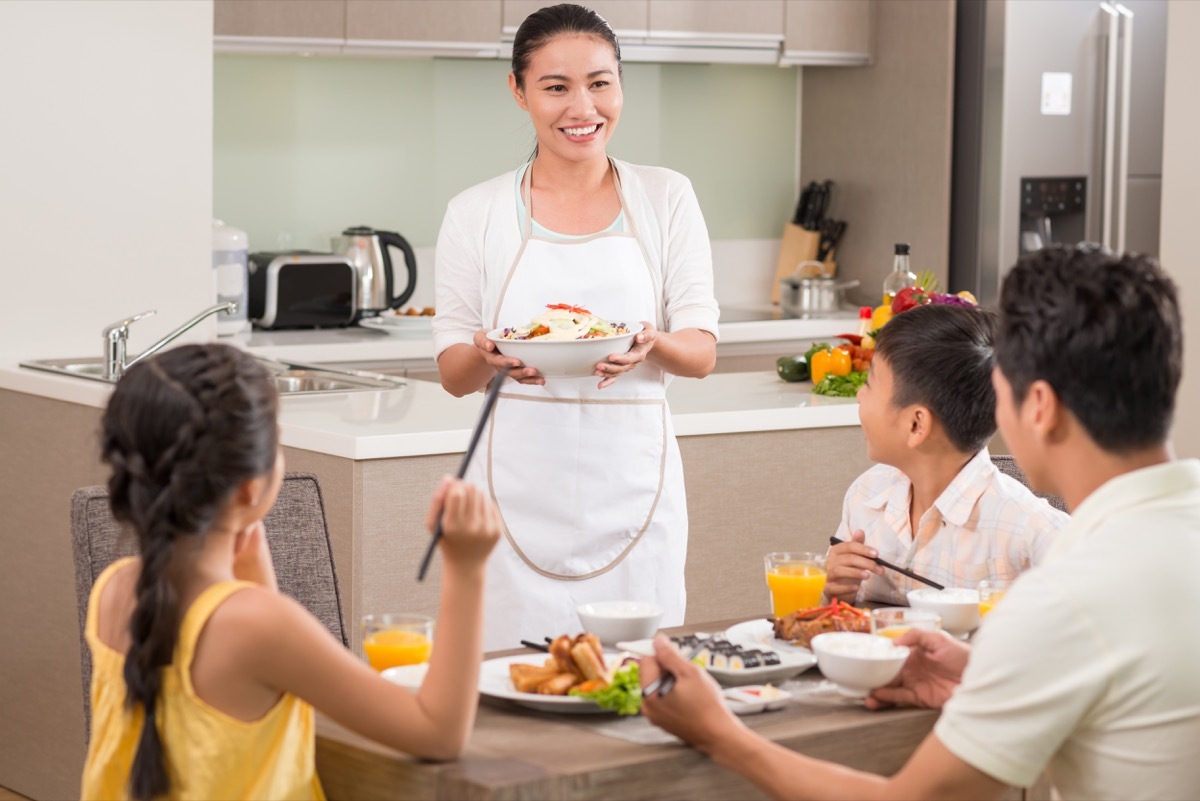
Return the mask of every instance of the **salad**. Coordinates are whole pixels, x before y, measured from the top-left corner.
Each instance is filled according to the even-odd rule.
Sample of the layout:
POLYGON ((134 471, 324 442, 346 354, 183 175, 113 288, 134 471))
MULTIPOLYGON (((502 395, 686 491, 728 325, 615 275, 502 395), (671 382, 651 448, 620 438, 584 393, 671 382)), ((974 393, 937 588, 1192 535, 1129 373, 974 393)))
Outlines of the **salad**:
POLYGON ((547 304, 548 311, 536 317, 527 324, 515 327, 507 327, 502 330, 501 338, 507 340, 540 340, 544 341, 589 339, 613 336, 629 333, 629 327, 624 323, 613 323, 595 315, 585 308, 563 303, 547 304))

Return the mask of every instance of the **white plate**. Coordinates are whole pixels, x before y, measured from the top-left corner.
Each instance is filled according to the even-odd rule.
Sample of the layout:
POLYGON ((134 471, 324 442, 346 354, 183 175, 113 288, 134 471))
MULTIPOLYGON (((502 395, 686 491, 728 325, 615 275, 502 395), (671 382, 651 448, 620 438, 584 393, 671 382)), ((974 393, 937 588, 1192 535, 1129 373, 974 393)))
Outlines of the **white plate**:
MULTIPOLYGON (((541 665, 546 657, 542 654, 526 654, 492 659, 483 662, 480 669, 479 690, 482 695, 509 700, 526 707, 539 711, 574 714, 614 714, 598 706, 594 700, 573 696, 558 696, 519 692, 514 689, 509 675, 509 664, 541 665)), ((619 659, 613 655, 605 655, 610 668, 619 659)))
MULTIPOLYGON (((781 681, 799 675, 816 664, 816 657, 808 650, 775 639, 772 626, 767 620, 757 620, 735 625, 725 632, 725 639, 744 648, 774 651, 780 655, 780 664, 751 668, 735 669, 705 668, 719 683, 726 686, 737 686, 781 681)), ((617 647, 640 655, 653 655, 652 639, 617 643, 617 647)), ((697 636, 704 638, 708 634, 697 632, 697 636)))
POLYGON ((394 315, 390 312, 384 312, 380 316, 360 319, 358 325, 365 328, 381 331, 392 335, 409 336, 427 336, 431 334, 432 317, 394 315))

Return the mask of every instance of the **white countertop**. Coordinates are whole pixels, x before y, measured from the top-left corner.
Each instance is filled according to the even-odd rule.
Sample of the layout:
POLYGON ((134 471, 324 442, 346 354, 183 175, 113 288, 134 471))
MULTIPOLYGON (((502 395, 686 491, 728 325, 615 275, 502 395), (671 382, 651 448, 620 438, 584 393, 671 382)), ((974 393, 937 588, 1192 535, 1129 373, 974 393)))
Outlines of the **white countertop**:
MULTIPOLYGON (((432 340, 427 334, 405 330, 387 331, 353 326, 341 329, 283 331, 258 331, 228 340, 257 354, 273 358, 312 362, 342 362, 434 359, 432 340)), ((844 311, 830 317, 807 319, 776 319, 719 323, 720 346, 829 339, 840 333, 853 331, 857 322, 856 312, 844 311)), ((752 315, 778 313, 777 307, 731 307, 722 309, 722 316, 737 320, 752 315)))
MULTIPOLYGON (((284 397, 281 404, 280 422, 283 445, 356 460, 405 457, 464 452, 484 396, 480 392, 462 399, 451 397, 437 383, 405 379, 403 389, 284 397)), ((810 383, 786 383, 770 372, 712 374, 703 380, 676 378, 667 391, 677 436, 854 426, 859 424, 857 403, 853 400, 812 395, 810 383)), ((111 391, 111 385, 18 367, 15 363, 0 364, 0 388, 102 409, 111 391)))

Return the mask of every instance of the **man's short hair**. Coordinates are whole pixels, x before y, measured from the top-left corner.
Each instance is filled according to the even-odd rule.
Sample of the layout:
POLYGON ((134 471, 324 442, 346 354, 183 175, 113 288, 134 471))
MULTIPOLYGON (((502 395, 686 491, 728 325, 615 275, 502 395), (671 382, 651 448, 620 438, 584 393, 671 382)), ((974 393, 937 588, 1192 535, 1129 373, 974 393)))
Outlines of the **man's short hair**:
POLYGON ((886 360, 893 375, 893 405, 900 408, 915 404, 926 406, 939 421, 953 446, 965 453, 974 453, 983 448, 995 433, 995 397, 991 379, 996 321, 993 313, 978 308, 953 305, 929 304, 911 309, 895 316, 879 331, 876 347, 876 356, 886 360))
POLYGON ((996 351, 998 366, 1012 388, 1014 401, 1021 404, 1034 380, 1045 380, 1091 437, 1103 449, 1118 455, 1165 442, 1171 428, 1176 393, 1182 374, 1182 341, 1181 318, 1175 285, 1154 258, 1136 254, 1116 255, 1093 244, 1055 245, 1023 256, 1004 279, 1000 301, 1000 326, 996 351))

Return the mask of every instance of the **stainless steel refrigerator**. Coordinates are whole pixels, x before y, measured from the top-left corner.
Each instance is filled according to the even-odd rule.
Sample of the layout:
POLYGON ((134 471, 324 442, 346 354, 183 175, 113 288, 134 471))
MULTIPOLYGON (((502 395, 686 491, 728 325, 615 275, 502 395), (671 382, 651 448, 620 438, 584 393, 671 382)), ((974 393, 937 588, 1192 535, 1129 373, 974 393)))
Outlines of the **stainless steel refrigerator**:
POLYGON ((951 290, 970 289, 986 304, 996 299, 1000 281, 1021 253, 1051 242, 1095 241, 1117 250, 1158 254, 1167 0, 957 0, 954 133, 949 280, 951 290))

